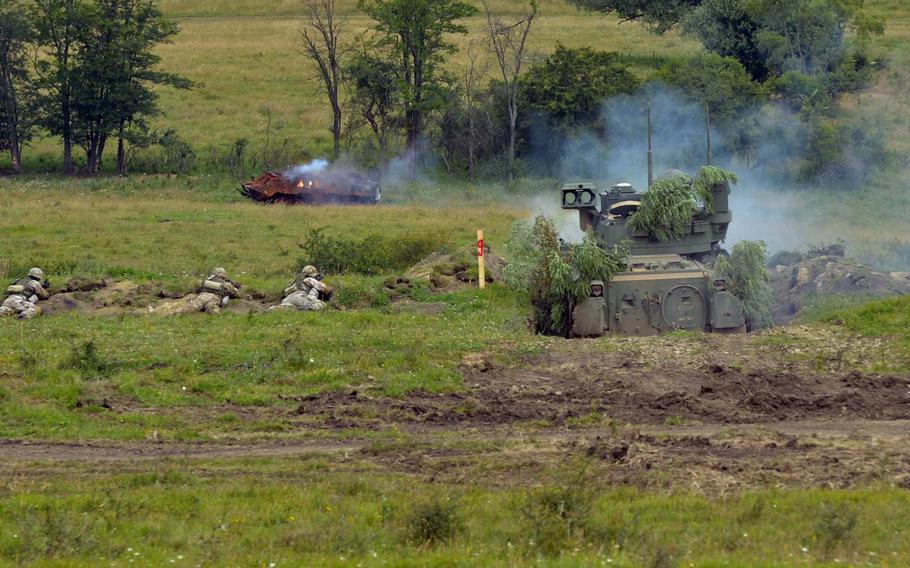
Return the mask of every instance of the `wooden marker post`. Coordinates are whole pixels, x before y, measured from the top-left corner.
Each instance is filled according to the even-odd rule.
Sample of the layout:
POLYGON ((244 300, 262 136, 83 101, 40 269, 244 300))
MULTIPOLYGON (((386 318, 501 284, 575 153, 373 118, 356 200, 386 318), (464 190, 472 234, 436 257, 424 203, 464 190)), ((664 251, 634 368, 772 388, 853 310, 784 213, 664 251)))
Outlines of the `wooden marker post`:
POLYGON ((485 289, 485 251, 484 234, 482 230, 478 230, 477 233, 478 261, 479 289, 485 289))

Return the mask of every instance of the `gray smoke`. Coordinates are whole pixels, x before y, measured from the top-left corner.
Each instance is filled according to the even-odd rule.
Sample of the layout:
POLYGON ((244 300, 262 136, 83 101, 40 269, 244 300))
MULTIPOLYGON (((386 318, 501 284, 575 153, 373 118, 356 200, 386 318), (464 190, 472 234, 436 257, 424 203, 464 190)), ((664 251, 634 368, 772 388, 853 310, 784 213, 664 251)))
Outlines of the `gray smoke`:
MULTIPOLYGON (((598 128, 608 135, 602 136, 592 132, 579 132, 562 140, 555 170, 562 181, 591 180, 603 189, 617 182, 630 182, 637 190, 647 187, 647 159, 648 105, 651 109, 655 178, 673 168, 693 174, 707 162, 706 118, 704 108, 673 89, 653 85, 647 93, 616 96, 606 101, 601 110, 598 128)), ((810 204, 811 190, 794 182, 780 183, 781 173, 774 168, 800 152, 798 119, 780 107, 770 104, 755 109, 750 119, 761 134, 758 138, 762 141, 747 161, 734 155, 722 133, 715 128, 711 129, 713 164, 736 172, 741 181, 732 189, 731 200, 734 218, 726 244, 728 248, 740 240, 764 240, 771 250, 804 248, 805 244, 833 238, 823 227, 823 221, 810 204)), ((558 205, 555 193, 535 199, 535 208, 551 213, 558 205), (551 209, 541 205, 548 201, 555 203, 551 209)), ((574 230, 566 229, 565 238, 580 238, 575 214, 574 230)), ((535 134, 552 136, 553 132, 541 127, 535 134)), ((558 221, 561 229, 565 223, 558 221)))

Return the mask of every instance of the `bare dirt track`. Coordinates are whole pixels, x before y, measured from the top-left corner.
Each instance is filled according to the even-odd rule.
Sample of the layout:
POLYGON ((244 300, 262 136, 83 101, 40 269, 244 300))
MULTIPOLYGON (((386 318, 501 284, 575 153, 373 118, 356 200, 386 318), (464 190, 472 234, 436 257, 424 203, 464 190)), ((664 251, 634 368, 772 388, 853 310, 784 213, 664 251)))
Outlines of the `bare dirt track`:
MULTIPOLYGON (((521 356, 480 353, 467 356, 460 366, 466 386, 458 393, 414 392, 402 398, 383 396, 369 386, 300 397, 263 411, 289 425, 282 438, 217 444, 131 443, 54 444, 0 441, 0 470, 12 474, 44 468, 58 469, 63 462, 115 462, 117 468, 151 460, 214 460, 246 457, 302 459, 317 455, 344 468, 356 464, 454 482, 482 479, 493 484, 527 483, 573 460, 585 460, 605 482, 646 487, 679 487, 708 493, 754 487, 851 487, 881 483, 910 488, 910 376, 863 373, 863 356, 881 347, 873 340, 843 336, 827 328, 805 327, 752 336, 697 336, 550 342, 540 351, 521 356)), ((210 413, 211 409, 186 408, 169 412, 210 413)))

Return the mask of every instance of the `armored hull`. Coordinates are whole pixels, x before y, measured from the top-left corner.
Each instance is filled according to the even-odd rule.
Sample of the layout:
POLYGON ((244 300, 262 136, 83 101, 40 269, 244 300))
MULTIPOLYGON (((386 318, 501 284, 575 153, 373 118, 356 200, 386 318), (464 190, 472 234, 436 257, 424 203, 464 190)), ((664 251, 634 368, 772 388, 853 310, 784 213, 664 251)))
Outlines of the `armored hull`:
POLYGON ((644 336, 679 330, 728 332, 741 330, 744 320, 742 303, 725 289, 725 283, 713 278, 710 268, 694 260, 671 254, 631 256, 626 271, 617 274, 608 282, 595 281, 591 283, 591 295, 573 310, 572 335, 578 337, 594 337, 610 333, 631 336, 644 336))
POLYGON ((572 335, 578 337, 595 337, 610 333, 624 335, 643 336, 678 330, 717 332, 745 332, 745 317, 742 302, 726 290, 726 281, 713 275, 713 265, 718 254, 724 254, 721 246, 732 218, 728 205, 729 186, 717 186, 712 192, 712 208, 698 207, 679 238, 661 241, 646 231, 636 231, 629 226, 628 220, 640 206, 642 194, 634 191, 630 184, 619 184, 602 193, 590 182, 565 185, 562 191, 562 208, 579 211, 580 229, 592 234, 605 249, 625 242, 631 252, 627 270, 617 274, 608 282, 590 282, 590 296, 573 309, 572 335))

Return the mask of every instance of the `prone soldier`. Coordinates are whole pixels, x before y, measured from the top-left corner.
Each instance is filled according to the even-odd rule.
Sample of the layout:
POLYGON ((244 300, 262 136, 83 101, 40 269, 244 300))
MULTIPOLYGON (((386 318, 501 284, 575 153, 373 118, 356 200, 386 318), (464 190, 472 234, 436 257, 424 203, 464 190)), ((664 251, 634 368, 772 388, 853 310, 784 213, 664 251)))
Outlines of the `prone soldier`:
POLYGON ((41 314, 41 309, 36 303, 41 300, 46 300, 49 296, 48 289, 50 285, 44 278, 44 271, 36 267, 29 270, 28 275, 13 282, 6 290, 6 297, 0 308, 0 316, 10 316, 14 315, 20 319, 31 319, 41 314))
POLYGON ((239 296, 238 284, 229 279, 228 275, 225 269, 220 267, 214 269, 211 275, 202 283, 202 290, 192 301, 193 306, 199 311, 210 313, 218 313, 222 307, 226 306, 231 298, 235 298, 239 296))
POLYGON ((324 309, 327 301, 331 299, 334 292, 333 288, 322 282, 323 277, 315 266, 308 265, 303 268, 300 273, 284 291, 284 298, 277 308, 282 309, 295 309, 299 311, 315 311, 324 309))

